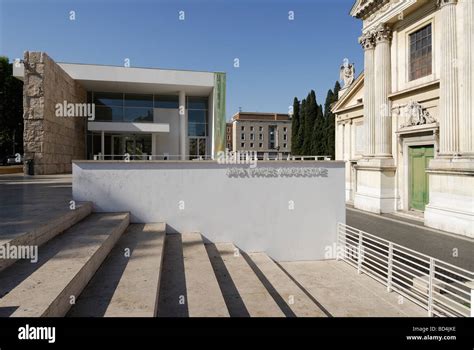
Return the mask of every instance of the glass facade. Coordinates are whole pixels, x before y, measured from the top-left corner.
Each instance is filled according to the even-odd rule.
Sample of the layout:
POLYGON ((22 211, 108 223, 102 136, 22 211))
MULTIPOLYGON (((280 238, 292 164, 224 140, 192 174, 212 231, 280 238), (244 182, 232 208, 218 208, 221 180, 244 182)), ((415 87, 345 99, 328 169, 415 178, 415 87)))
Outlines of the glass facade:
MULTIPOLYGON (((152 154, 152 138, 151 134, 136 134, 124 133, 120 134, 116 133, 104 133, 104 151, 103 155, 105 160, 123 160, 125 152, 129 154, 132 160, 137 159, 147 159, 147 156, 152 154)), ((95 156, 102 154, 101 147, 101 132, 88 132, 87 137, 87 159, 94 159, 95 156)))
MULTIPOLYGON (((127 122, 133 122, 138 123, 142 122, 151 123, 154 121, 154 115, 153 108, 178 109, 179 99, 178 95, 164 95, 142 94, 121 93, 99 92, 88 92, 88 102, 94 101, 96 108, 96 112, 95 121, 127 122)), ((193 104, 199 107, 200 105, 193 104)))
MULTIPOLYGON (((157 111, 153 109, 176 109, 176 114, 179 107, 179 95, 142 94, 109 92, 99 92, 89 91, 87 94, 89 103, 94 102, 96 109, 95 122, 113 122, 146 123, 159 122, 160 112, 164 115, 167 123, 172 123, 168 120, 175 112, 157 111)), ((122 159, 125 153, 138 158, 152 154, 152 134, 109 132, 104 133, 104 152, 102 152, 102 133, 98 131, 87 133, 87 158, 92 159, 100 153, 107 159, 122 159)), ((201 97, 187 96, 186 103, 188 122, 188 130, 189 152, 192 158, 208 155, 209 123, 208 119, 209 107, 208 97, 201 97)))
POLYGON ((187 97, 188 121, 188 137, 200 136, 201 137, 208 136, 208 98, 198 97, 187 97))
POLYGON ((179 96, 177 95, 155 95, 154 98, 154 107, 157 108, 174 109, 178 109, 179 107, 179 96))

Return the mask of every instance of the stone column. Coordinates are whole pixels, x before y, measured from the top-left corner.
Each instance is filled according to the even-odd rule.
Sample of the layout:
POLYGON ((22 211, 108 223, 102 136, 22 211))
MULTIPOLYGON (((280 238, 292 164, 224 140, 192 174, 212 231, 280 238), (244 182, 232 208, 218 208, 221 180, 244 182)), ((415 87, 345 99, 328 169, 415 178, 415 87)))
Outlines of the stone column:
POLYGON ((364 49, 364 96, 363 100, 364 106, 364 121, 365 139, 364 156, 375 156, 375 101, 374 97, 375 93, 375 80, 374 76, 375 72, 374 65, 374 52, 375 44, 373 34, 372 32, 367 32, 362 35, 359 40, 360 43, 364 49))
POLYGON ((390 43, 392 36, 392 31, 386 24, 380 24, 375 31, 374 39, 376 43, 374 58, 375 72, 375 85, 375 153, 377 157, 391 157, 391 125, 390 104, 389 95, 391 91, 391 60, 390 43))
POLYGON ((463 43, 464 49, 464 53, 462 61, 463 67, 461 96, 462 107, 460 117, 460 125, 462 126, 460 132, 460 150, 463 155, 474 155, 474 101, 474 89, 473 85, 474 81, 474 2, 471 0, 465 0, 462 4, 464 7, 463 16, 464 14, 464 25, 461 42, 463 43))
POLYGON ((186 142, 187 140, 187 124, 186 101, 186 96, 185 91, 180 91, 179 94, 179 105, 180 127, 180 150, 181 160, 186 160, 187 158, 186 142))
POLYGON ((440 116, 439 120, 440 124, 440 155, 449 156, 453 156, 459 154, 459 109, 458 76, 457 46, 456 25, 456 6, 457 0, 439 0, 441 11, 441 37, 440 42, 442 46, 440 50, 441 54, 440 63, 441 67, 440 82, 440 116))

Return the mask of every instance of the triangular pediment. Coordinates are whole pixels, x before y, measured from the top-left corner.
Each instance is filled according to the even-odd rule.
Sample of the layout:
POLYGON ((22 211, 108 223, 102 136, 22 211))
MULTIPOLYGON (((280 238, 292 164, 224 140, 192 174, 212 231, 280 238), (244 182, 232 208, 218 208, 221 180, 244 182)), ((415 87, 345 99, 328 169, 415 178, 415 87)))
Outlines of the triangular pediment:
POLYGON ((364 75, 362 72, 359 76, 347 90, 343 92, 338 101, 332 106, 331 110, 336 114, 340 111, 353 107, 360 106, 363 102, 364 75))
POLYGON ((360 17, 360 13, 361 14, 366 11, 369 7, 379 1, 377 0, 357 0, 354 4, 351 10, 350 14, 354 17, 360 17))

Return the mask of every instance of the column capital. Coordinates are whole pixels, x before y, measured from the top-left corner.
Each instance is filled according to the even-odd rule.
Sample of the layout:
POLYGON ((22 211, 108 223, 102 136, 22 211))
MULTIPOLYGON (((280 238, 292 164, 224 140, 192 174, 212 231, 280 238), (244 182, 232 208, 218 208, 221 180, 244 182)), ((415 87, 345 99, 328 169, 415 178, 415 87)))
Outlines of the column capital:
POLYGON ((368 50, 376 48, 375 47, 375 43, 374 36, 373 32, 366 32, 362 34, 362 35, 359 39, 359 43, 360 43, 364 50, 368 50))
POLYGON ((390 27, 385 24, 381 24, 375 29, 374 34, 374 39, 376 43, 381 42, 390 42, 392 38, 392 31, 390 27))
POLYGON ((441 8, 448 5, 456 5, 458 1, 459 0, 437 0, 437 6, 441 8))

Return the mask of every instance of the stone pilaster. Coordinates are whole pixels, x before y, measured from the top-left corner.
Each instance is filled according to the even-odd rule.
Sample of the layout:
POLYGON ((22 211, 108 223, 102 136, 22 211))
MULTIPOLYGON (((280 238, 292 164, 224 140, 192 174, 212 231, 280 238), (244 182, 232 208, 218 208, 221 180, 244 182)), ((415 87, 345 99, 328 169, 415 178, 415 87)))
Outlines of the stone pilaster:
POLYGON ((462 126, 460 132, 460 150, 462 155, 474 156, 474 86, 473 88, 474 80, 474 2, 471 0, 464 0, 462 4, 463 8, 464 21, 464 25, 462 33, 462 41, 464 48, 464 52, 463 57, 460 63, 463 64, 462 84, 460 101, 462 105, 460 116, 460 125, 462 126))
POLYGON ((375 156, 375 80, 374 53, 375 45, 373 33, 367 32, 360 37, 359 41, 364 50, 364 100, 363 98, 364 106, 364 121, 365 139, 364 156, 375 156))
POLYGON ((392 31, 387 25, 382 24, 375 30, 374 39, 376 44, 375 51, 375 75, 374 79, 375 85, 375 148, 375 153, 377 157, 391 157, 391 120, 389 95, 391 91, 391 61, 390 44, 392 36, 392 31))
POLYGON ((440 156, 453 156, 459 154, 459 103, 458 80, 458 63, 456 25, 456 8, 457 0, 439 0, 441 16, 441 37, 440 42, 441 46, 440 53, 441 51, 440 63, 441 67, 440 80, 440 142, 440 156))

